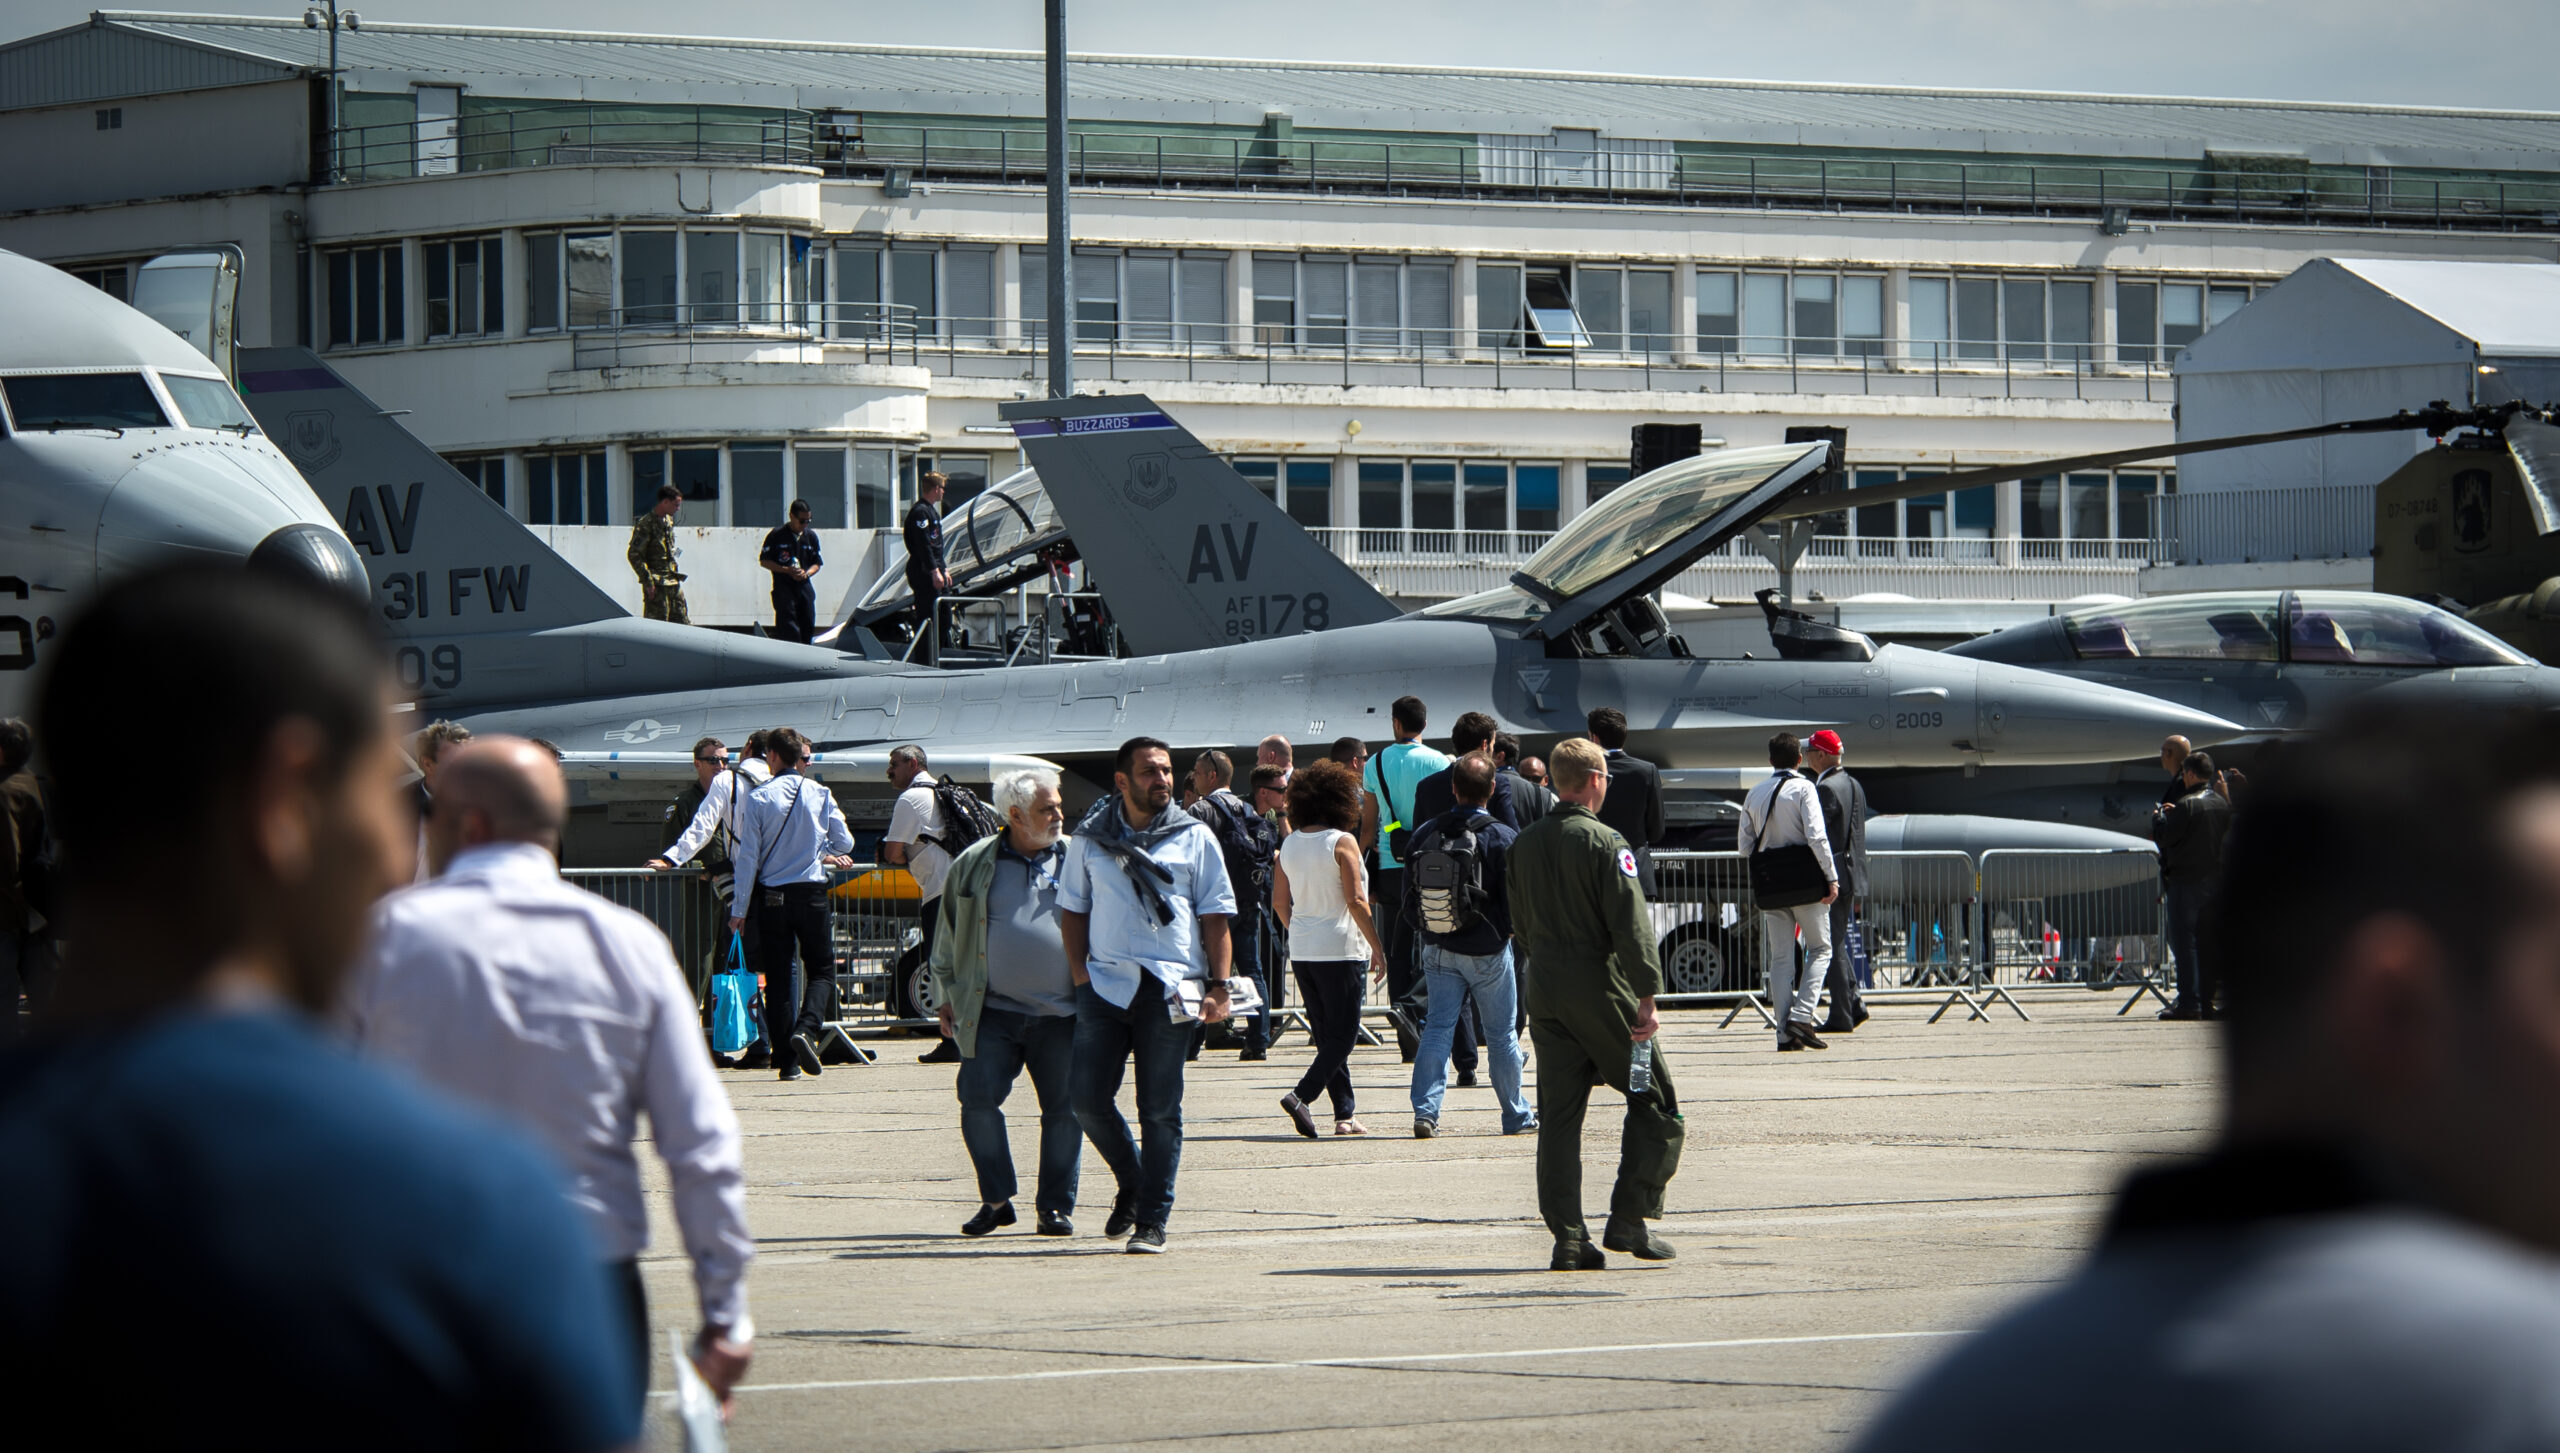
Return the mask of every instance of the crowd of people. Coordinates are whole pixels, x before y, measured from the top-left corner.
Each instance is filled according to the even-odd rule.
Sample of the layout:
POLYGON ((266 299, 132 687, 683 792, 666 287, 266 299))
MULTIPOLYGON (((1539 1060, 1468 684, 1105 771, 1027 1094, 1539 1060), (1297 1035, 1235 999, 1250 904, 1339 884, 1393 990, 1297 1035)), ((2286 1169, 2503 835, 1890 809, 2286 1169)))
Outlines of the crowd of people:
MULTIPOLYGON (((665 1167, 695 1295, 689 1363, 726 1400, 753 1357, 742 1137, 703 1035, 701 993, 653 923, 561 881, 567 785, 543 743, 430 725, 403 754, 390 675, 363 615, 317 586, 186 567, 111 587, 60 639, 34 725, 0 721, 0 944, 44 1030, 0 1060, 0 1356, 111 1439, 188 1421, 303 1444, 361 1425, 422 1445, 617 1449, 636 1442, 651 1347, 638 1119, 665 1167), (172 697, 200 711, 193 772, 149 780, 93 753, 61 753, 41 791, 28 771, 36 742, 98 741, 172 697), (187 1355, 153 1362, 154 1397, 133 1399, 116 1345, 143 1304, 187 1355)), ((2538 719, 2467 723, 2456 753, 2410 717, 2386 717, 2298 749, 2233 813, 2238 777, 2173 741, 2158 834, 2180 990, 2170 1016, 2226 1018, 2227 1119, 2212 1155, 2129 1183, 2088 1266, 1919 1380, 1868 1433, 1866 1447, 2160 1446, 2537 1447, 2560 1441, 2560 1404, 2545 1396, 2560 1310, 2545 1252, 2560 1248, 2560 978, 2560 734, 2538 719), (2013 1368, 2051 1346, 2108 1346, 2111 1359, 2066 1359, 2020 1385, 2013 1368), (2114 1381, 2129 1366, 2151 1393, 2125 1405, 2114 1381)), ((980 1202, 964 1237, 1018 1224, 1005 1102, 1026 1070, 1040 1111, 1034 1233, 1070 1237, 1088 1143, 1113 1175, 1105 1234, 1139 1255, 1166 1251, 1182 1156, 1185 1074, 1213 1027, 1243 1018, 1242 1055, 1268 1057, 1286 977, 1308 1024, 1313 1059, 1280 1108, 1300 1135, 1362 1136, 1350 1066, 1373 986, 1400 1032, 1415 1137, 1442 1135, 1451 1068, 1488 1060, 1503 1135, 1536 1135, 1536 1194, 1558 1271, 1677 1255, 1656 1229, 1686 1136, 1655 1001, 1664 992, 1646 883, 1663 825, 1659 781, 1610 707, 1538 762, 1476 712, 1431 747, 1425 703, 1400 698, 1384 750, 1347 737, 1302 768, 1284 737, 1258 743, 1252 768, 1141 736, 1119 746, 1110 791, 1072 826, 1056 772, 1002 774, 989 813, 901 747, 888 844, 924 892, 924 944, 980 1202), (1625 1098, 1618 1172, 1596 1237, 1581 1198, 1583 1125, 1597 1085, 1625 1098)), ((832 963, 823 893, 855 843, 800 734, 775 728, 732 752, 706 737, 661 867, 706 862, 735 940, 766 972, 766 1062, 786 1080, 814 1073, 832 963)), ((1866 1016, 1836 954, 1863 888, 1864 794, 1833 731, 1770 741, 1771 774, 1742 804, 1782 1050, 1808 1049, 1866 1016)))

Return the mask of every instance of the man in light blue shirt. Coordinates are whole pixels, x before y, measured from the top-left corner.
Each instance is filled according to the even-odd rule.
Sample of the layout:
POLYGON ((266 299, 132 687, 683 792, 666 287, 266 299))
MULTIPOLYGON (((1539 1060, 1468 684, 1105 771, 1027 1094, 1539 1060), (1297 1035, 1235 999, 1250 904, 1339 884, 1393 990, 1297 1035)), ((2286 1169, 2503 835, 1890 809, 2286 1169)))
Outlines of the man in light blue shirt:
MULTIPOLYGON (((1394 742, 1379 752, 1364 769, 1363 840, 1374 843, 1376 857, 1371 886, 1371 899, 1380 939, 1386 945, 1390 1000, 1406 1010, 1396 1023, 1402 1062, 1412 1064, 1419 1044, 1410 1023, 1421 986, 1412 927, 1404 918, 1404 869, 1391 845, 1403 830, 1418 828, 1424 820, 1418 813, 1414 794, 1421 781, 1449 767, 1455 759, 1421 742, 1428 718, 1425 703, 1409 694, 1390 704, 1394 742)), ((1473 1072, 1472 1045, 1463 1068, 1473 1072)))
POLYGON ((740 816, 730 931, 740 933, 750 912, 758 916, 759 969, 764 974, 767 1034, 782 1081, 823 1073, 816 1040, 822 1029, 820 982, 831 978, 834 966, 826 896, 828 868, 849 868, 853 838, 830 789, 800 774, 812 754, 806 737, 786 727, 767 736, 767 758, 773 778, 753 792, 740 816), (793 949, 797 943, 802 977, 794 978, 793 949))
POLYGON ((1141 736, 1121 744, 1115 764, 1116 798, 1107 810, 1089 816, 1070 844, 1058 888, 1061 930, 1078 1004, 1070 1096, 1083 1130, 1113 1171, 1119 1189, 1104 1234, 1128 1237, 1128 1252, 1162 1253, 1181 1153, 1184 1068, 1195 1026, 1178 999, 1178 985, 1203 978, 1198 1021, 1215 1022, 1229 1017, 1230 919, 1238 907, 1216 836, 1204 823, 1172 807, 1174 778, 1169 745, 1141 736), (1119 1085, 1134 1058, 1143 1154, 1117 1104, 1119 1085))

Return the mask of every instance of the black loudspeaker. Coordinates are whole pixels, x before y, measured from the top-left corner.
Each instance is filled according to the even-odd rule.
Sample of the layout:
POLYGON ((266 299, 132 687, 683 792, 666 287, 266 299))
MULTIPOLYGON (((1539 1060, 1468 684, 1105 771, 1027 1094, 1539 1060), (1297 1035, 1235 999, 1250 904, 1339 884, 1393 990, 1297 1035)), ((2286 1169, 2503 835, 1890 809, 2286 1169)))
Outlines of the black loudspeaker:
POLYGON ((1788 444, 1827 442, 1831 447, 1824 469, 1809 486, 1808 493, 1827 493, 1845 489, 1850 485, 1846 462, 1847 431, 1844 427, 1824 426, 1790 426, 1785 429, 1784 442, 1788 444))
POLYGON ((1698 455, 1702 448, 1702 426, 1698 424, 1645 423, 1634 426, 1631 432, 1630 468, 1632 477, 1640 477, 1667 464, 1698 455))

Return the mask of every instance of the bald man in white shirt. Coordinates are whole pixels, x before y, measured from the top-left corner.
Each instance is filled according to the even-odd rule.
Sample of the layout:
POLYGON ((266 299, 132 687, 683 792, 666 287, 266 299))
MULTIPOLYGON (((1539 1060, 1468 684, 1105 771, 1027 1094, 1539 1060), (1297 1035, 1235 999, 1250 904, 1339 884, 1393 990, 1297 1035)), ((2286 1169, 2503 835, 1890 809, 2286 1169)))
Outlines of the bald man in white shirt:
POLYGON ((663 934, 644 917, 561 882, 556 857, 567 792, 556 761, 531 741, 487 737, 447 751, 427 832, 435 879, 384 899, 342 1004, 343 1020, 361 1054, 407 1068, 445 1093, 492 1110, 546 1142, 567 1173, 570 1196, 625 1294, 644 1387, 650 1334, 637 1257, 648 1244, 647 1215, 633 1142, 644 1108, 672 1182, 677 1220, 693 1269, 702 1322, 693 1360, 724 1401, 745 1371, 753 1332, 744 1285, 754 1246, 744 1218, 742 1143, 734 1112, 713 1071, 690 993, 663 934))

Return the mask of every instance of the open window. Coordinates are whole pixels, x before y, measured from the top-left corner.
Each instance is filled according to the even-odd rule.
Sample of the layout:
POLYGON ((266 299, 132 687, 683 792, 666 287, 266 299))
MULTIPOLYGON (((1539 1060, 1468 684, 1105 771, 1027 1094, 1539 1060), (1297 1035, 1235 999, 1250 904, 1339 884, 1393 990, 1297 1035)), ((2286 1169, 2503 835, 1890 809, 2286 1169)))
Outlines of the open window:
POLYGON ((1531 266, 1526 270, 1525 287, 1527 343, 1529 347, 1553 349, 1588 349, 1593 343, 1576 312, 1564 266, 1531 266))

